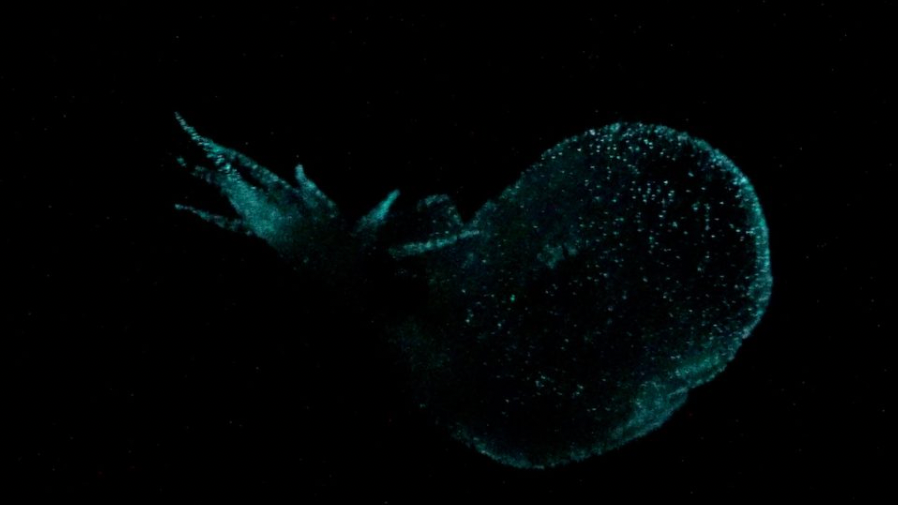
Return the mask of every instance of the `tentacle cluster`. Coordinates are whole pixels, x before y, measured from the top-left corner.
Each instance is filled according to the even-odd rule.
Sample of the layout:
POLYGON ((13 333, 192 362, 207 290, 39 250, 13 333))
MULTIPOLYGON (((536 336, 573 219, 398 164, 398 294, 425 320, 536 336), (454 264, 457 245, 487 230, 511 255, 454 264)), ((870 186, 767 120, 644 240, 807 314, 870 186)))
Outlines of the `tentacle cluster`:
POLYGON ((399 195, 399 191, 393 191, 350 229, 343 220, 336 205, 306 176, 302 165, 296 165, 294 186, 250 158, 236 151, 222 146, 201 135, 178 114, 177 121, 196 144, 202 148, 211 165, 196 165, 190 168, 183 158, 177 159, 181 165, 192 170, 193 175, 218 189, 229 201, 237 216, 228 217, 186 205, 177 205, 178 209, 190 212, 226 230, 243 233, 263 239, 285 257, 305 265, 313 260, 317 252, 325 250, 320 243, 332 243, 333 237, 342 235, 354 242, 355 252, 375 243, 378 232, 387 220, 392 206, 399 195))

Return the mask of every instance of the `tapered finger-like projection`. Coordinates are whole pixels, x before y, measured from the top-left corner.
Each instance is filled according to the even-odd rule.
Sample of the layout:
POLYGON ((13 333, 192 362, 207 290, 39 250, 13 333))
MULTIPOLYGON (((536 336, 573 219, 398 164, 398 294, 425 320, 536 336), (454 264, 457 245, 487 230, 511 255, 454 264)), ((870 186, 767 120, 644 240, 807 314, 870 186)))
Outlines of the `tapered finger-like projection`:
POLYGON ((233 219, 187 208, 215 225, 261 237, 298 268, 315 268, 346 284, 365 281, 358 269, 373 253, 389 259, 375 264, 424 281, 426 298, 384 326, 387 337, 403 351, 416 382, 412 389, 419 402, 456 438, 500 462, 518 467, 545 467, 582 459, 612 449, 661 425, 685 400, 687 391, 723 370, 764 313, 772 286, 766 224, 752 185, 730 160, 704 142, 662 126, 616 124, 566 140, 548 151, 496 200, 486 203, 468 223, 462 221, 448 196, 427 197, 414 211, 390 214, 395 192, 353 226, 345 225, 335 205, 297 169, 297 185, 290 185, 244 156, 201 137, 181 120, 185 129, 204 150, 212 165, 193 169, 196 175, 222 190, 238 215, 233 219), (340 271, 356 267, 356 275, 340 275, 340 271))

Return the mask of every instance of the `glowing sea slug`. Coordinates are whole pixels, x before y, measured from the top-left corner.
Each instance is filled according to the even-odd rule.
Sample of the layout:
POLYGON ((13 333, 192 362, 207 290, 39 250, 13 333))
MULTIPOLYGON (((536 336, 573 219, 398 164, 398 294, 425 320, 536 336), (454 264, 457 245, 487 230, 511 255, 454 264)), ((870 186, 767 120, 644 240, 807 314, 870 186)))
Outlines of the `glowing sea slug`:
POLYGON ((220 189, 237 213, 233 219, 182 206, 220 227, 262 238, 296 268, 316 273, 340 293, 371 292, 363 285, 386 269, 400 277, 420 280, 423 296, 419 303, 382 323, 384 332, 406 355, 418 400, 455 438, 502 463, 520 467, 544 467, 587 458, 623 444, 659 426, 685 401, 687 391, 720 373, 765 312, 772 284, 766 223, 752 185, 730 160, 704 142, 662 126, 615 124, 565 140, 548 151, 511 186, 464 223, 448 196, 426 197, 413 212, 391 213, 396 191, 355 224, 344 221, 337 208, 297 167, 295 184, 288 183, 241 154, 201 137, 179 117, 182 126, 205 152, 211 164, 194 168, 194 174, 220 189))

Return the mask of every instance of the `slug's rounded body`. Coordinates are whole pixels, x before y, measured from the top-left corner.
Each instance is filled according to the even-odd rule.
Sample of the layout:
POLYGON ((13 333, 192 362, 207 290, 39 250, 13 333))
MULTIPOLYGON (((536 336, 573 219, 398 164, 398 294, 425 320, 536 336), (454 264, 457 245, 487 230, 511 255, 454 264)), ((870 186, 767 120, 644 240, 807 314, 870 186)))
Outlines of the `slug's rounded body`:
POLYGON ((547 152, 495 201, 485 205, 463 229, 471 238, 433 252, 427 263, 430 294, 427 313, 414 315, 399 335, 422 379, 420 390, 430 406, 457 437, 502 462, 517 466, 548 466, 589 456, 619 445, 661 424, 685 399, 686 391, 719 373, 760 318, 766 306, 771 284, 766 226, 755 194, 745 177, 724 156, 704 143, 661 126, 615 125, 567 140, 547 152))

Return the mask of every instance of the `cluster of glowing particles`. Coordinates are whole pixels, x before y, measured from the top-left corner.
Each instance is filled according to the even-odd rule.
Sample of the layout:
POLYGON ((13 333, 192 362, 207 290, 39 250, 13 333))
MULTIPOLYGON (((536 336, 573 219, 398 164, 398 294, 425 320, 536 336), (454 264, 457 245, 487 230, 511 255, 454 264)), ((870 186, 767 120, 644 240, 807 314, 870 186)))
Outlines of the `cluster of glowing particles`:
POLYGON ((658 427, 685 401, 688 391, 720 373, 763 315, 772 287, 766 223, 752 185, 730 160, 704 142, 663 126, 616 124, 568 139, 548 151, 511 186, 464 223, 447 195, 428 197, 411 212, 391 214, 395 191, 353 227, 344 222, 334 204, 298 169, 298 185, 290 185, 244 156, 203 138, 181 121, 212 162, 212 168, 197 167, 196 174, 221 189, 239 216, 233 219, 189 209, 217 225, 263 238, 297 268, 312 268, 346 284, 365 275, 358 266, 373 254, 382 254, 397 272, 423 280, 426 286, 423 302, 384 329, 407 359, 418 401, 452 436, 502 464, 538 469, 579 460, 613 449, 658 427))

